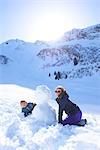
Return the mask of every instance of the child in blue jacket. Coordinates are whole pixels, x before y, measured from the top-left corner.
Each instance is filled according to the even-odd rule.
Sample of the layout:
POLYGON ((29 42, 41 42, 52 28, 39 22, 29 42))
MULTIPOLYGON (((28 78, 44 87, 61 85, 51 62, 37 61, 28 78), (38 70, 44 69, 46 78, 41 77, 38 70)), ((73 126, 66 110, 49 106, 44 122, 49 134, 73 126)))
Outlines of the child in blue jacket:
POLYGON ((32 114, 32 112, 34 108, 36 105, 36 103, 30 103, 32 102, 27 103, 25 100, 21 100, 23 101, 20 101, 20 105, 22 109, 22 113, 24 113, 24 117, 26 117, 31 114, 32 114))

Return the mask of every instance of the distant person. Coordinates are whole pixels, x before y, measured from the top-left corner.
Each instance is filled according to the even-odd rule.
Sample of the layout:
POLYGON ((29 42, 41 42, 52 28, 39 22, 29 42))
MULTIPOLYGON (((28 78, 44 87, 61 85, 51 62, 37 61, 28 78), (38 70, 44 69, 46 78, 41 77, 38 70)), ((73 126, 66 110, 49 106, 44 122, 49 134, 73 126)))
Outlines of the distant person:
POLYGON ((27 103, 25 100, 21 100, 23 101, 20 101, 20 105, 22 109, 22 113, 24 113, 24 117, 26 117, 31 114, 32 114, 32 112, 34 108, 37 104, 35 103, 30 103, 32 102, 27 103))
POLYGON ((57 76, 58 80, 61 79, 61 74, 58 70, 57 76))
POLYGON ((58 79, 56 74, 55 79, 56 81, 58 79))
POLYGON ((67 73, 65 76, 65 79, 69 78, 68 77, 67 73))
POLYGON ((69 100, 69 96, 65 89, 64 88, 59 86, 59 87, 56 88, 55 92, 57 96, 56 100, 59 106, 58 117, 58 122, 64 125, 68 125, 66 124, 73 125, 77 125, 77 123, 81 121, 82 115, 82 113, 79 107, 75 104, 69 100), (63 112, 64 110, 67 115, 67 117, 63 120, 62 121, 63 112))
POLYGON ((56 75, 57 74, 55 70, 54 75, 56 75))
POLYGON ((76 57, 74 59, 74 66, 78 64, 78 61, 76 57))
POLYGON ((51 76, 50 72, 49 74, 49 78, 51 76))

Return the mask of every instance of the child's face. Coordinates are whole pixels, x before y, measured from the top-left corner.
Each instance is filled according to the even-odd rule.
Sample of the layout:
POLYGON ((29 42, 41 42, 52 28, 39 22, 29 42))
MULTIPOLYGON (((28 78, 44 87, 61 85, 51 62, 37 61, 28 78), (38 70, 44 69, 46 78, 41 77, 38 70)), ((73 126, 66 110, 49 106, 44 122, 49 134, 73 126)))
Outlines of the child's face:
POLYGON ((27 106, 27 102, 21 102, 20 104, 22 108, 26 107, 27 106))

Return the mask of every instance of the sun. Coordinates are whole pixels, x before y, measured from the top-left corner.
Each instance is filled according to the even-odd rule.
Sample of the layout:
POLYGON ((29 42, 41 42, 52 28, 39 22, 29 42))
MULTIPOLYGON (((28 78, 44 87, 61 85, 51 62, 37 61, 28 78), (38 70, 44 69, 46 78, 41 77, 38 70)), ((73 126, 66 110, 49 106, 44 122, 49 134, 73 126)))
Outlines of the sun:
POLYGON ((68 27, 68 24, 66 22, 66 18, 65 18, 61 15, 57 15, 51 14, 53 15, 45 15, 45 16, 40 18, 37 23, 36 26, 36 32, 35 32, 37 39, 42 40, 50 41, 51 40, 56 40, 62 36, 68 27))

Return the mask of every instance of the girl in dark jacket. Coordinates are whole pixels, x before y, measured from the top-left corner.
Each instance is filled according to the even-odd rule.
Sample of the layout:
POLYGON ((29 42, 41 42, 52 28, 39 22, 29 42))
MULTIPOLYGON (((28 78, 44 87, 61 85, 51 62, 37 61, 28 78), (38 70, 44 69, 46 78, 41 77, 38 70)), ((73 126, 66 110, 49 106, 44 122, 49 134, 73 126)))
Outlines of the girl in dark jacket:
POLYGON ((69 100, 69 96, 66 91, 65 91, 63 87, 57 87, 55 91, 55 92, 57 96, 56 100, 59 106, 58 115, 58 122, 64 125, 68 124, 71 125, 77 125, 78 122, 80 122, 82 117, 82 113, 79 107, 75 104, 69 100), (64 110, 67 115, 67 117, 63 120, 62 121, 63 112, 64 110))

